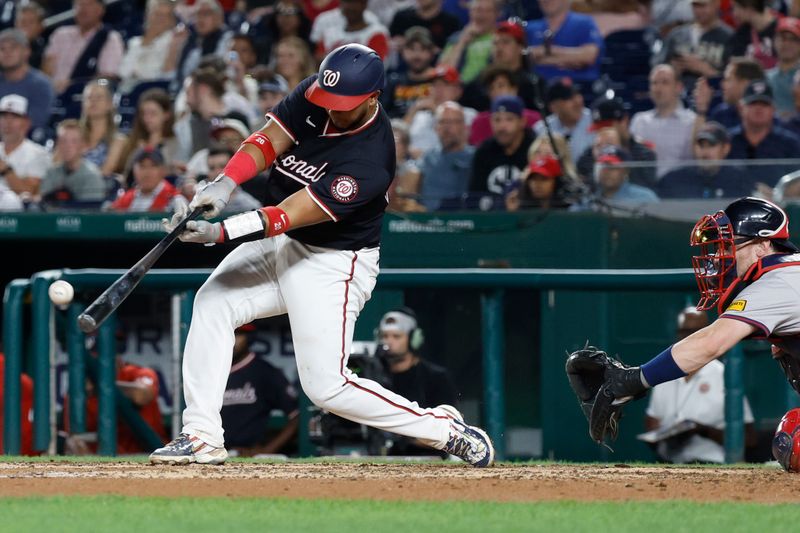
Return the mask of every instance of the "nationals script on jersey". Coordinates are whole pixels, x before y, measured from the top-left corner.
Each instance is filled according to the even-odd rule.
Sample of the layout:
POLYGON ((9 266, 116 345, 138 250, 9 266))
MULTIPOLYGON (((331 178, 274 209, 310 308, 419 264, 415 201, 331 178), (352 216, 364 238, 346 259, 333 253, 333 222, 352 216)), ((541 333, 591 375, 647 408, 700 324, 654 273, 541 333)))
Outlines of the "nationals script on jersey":
POLYGON ((302 82, 265 117, 277 123, 296 144, 276 160, 270 174, 267 190, 267 205, 276 205, 293 193, 304 188, 315 202, 334 221, 288 231, 290 237, 309 245, 344 250, 356 250, 378 246, 384 212, 387 205, 387 192, 395 173, 396 161, 394 139, 389 118, 381 107, 357 130, 339 131, 330 121, 326 110, 311 103, 303 94, 318 76, 313 75, 302 82))

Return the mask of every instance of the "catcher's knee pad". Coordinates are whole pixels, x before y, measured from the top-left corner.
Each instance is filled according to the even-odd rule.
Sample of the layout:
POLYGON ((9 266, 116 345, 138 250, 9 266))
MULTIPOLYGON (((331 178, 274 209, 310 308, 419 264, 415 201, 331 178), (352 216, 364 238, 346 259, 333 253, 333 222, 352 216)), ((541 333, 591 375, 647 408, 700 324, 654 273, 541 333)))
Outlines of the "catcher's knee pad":
POLYGON ((774 457, 787 472, 800 472, 800 408, 796 408, 787 412, 783 417, 777 428, 772 445, 772 452, 774 457))

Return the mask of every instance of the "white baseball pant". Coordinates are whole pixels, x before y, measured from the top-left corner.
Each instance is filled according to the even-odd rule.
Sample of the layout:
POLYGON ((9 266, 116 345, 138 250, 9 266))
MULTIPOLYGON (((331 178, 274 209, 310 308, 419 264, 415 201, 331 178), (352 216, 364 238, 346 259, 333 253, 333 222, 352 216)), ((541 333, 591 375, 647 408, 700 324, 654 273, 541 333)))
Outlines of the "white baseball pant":
POLYGON ((347 368, 355 322, 375 285, 378 272, 379 248, 365 249, 355 252, 309 246, 283 235, 241 244, 222 261, 197 293, 184 354, 183 371, 186 406, 183 415, 183 431, 197 436, 213 446, 222 446, 224 442, 220 411, 231 364, 234 339, 234 329, 255 319, 288 313, 301 386, 312 402, 322 408, 352 421, 417 439, 437 449, 443 448, 448 438, 450 425, 448 415, 440 409, 424 409, 373 381, 359 378, 347 368))

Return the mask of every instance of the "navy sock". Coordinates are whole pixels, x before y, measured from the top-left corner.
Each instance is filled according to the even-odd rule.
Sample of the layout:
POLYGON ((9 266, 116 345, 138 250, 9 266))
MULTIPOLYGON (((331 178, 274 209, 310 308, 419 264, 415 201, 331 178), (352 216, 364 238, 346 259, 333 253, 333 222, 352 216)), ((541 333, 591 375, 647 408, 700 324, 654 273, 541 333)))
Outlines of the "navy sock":
POLYGON ((676 363, 672 355, 672 345, 657 356, 641 366, 641 372, 647 382, 651 387, 661 383, 678 379, 686 375, 676 363))

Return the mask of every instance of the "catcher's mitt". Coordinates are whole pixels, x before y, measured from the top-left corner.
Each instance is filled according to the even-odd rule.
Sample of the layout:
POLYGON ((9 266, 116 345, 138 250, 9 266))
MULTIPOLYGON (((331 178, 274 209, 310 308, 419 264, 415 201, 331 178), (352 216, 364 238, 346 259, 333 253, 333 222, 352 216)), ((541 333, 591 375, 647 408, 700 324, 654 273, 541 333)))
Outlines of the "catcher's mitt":
POLYGON ((569 355, 566 364, 566 371, 570 384, 578 398, 582 409, 589 423, 589 436, 597 442, 603 444, 607 434, 612 441, 617 438, 619 421, 622 416, 622 405, 630 400, 643 397, 647 389, 641 380, 639 367, 628 367, 598 348, 589 345, 569 355))

